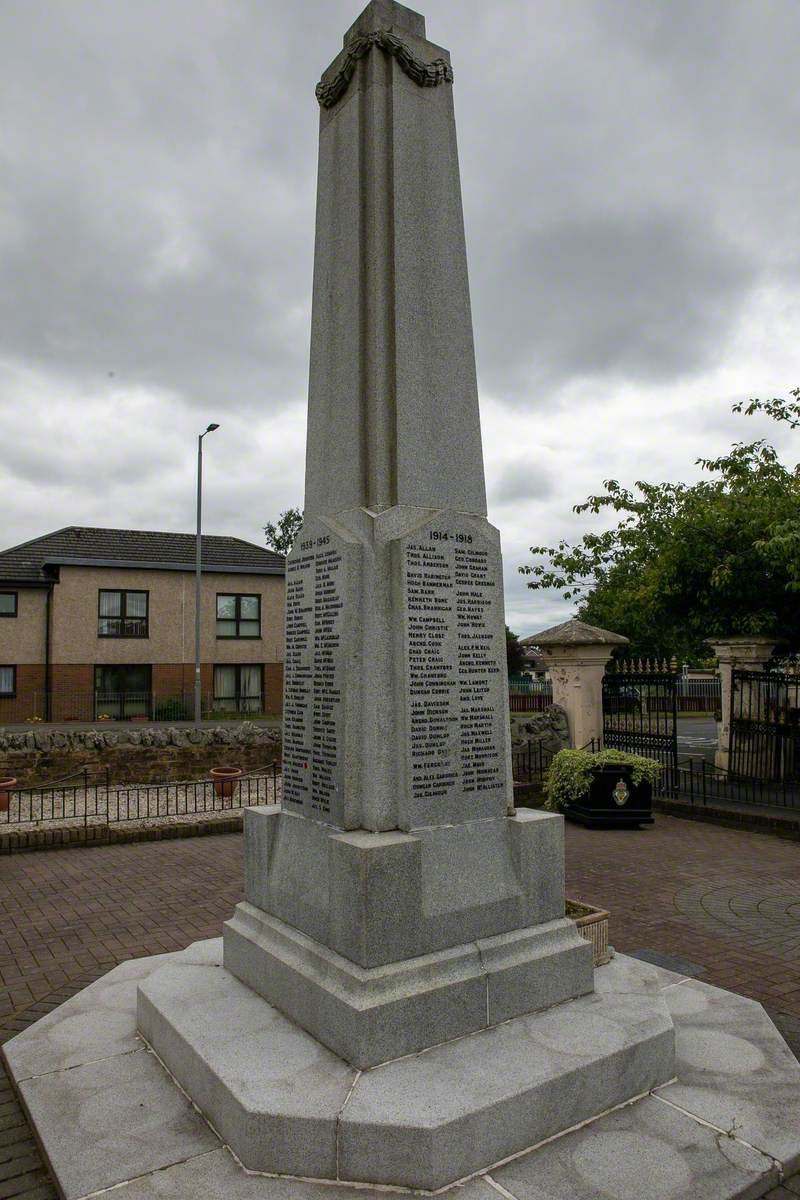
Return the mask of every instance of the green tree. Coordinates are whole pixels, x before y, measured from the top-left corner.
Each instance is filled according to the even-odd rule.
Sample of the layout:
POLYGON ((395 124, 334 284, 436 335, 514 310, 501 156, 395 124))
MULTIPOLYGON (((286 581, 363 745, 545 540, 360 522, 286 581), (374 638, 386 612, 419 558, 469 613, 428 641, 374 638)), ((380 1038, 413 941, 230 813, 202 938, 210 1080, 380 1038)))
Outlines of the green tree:
MULTIPOLYGON (((696 659, 708 654, 703 639, 731 634, 779 633, 794 647, 800 646, 800 606, 794 593, 800 586, 800 466, 783 466, 774 448, 762 440, 736 444, 721 458, 696 460, 709 475, 694 485, 638 481, 631 491, 615 480, 604 481, 603 491, 575 507, 576 512, 600 513, 609 510, 619 515, 618 523, 606 532, 586 534, 575 546, 563 540, 556 547, 531 547, 533 555, 544 560, 520 567, 532 588, 559 588, 565 598, 576 600, 578 617, 628 636, 636 655, 696 659)), ((788 418, 752 400, 752 411, 766 411, 778 420, 793 419, 791 402, 786 402, 788 418)))
MULTIPOLYGON (((778 568, 783 567, 789 576, 789 591, 800 592, 800 517, 794 516, 774 523, 760 545, 763 555, 778 568)), ((792 430, 800 428, 800 387, 790 393, 792 399, 773 398, 769 400, 751 399, 745 404, 741 402, 733 406, 733 412, 745 412, 748 416, 761 411, 778 422, 786 422, 792 430)))
POLYGON ((518 635, 512 632, 506 624, 506 642, 508 673, 509 677, 521 674, 525 664, 525 649, 520 643, 518 635))
POLYGON ((281 513, 276 523, 269 522, 264 528, 267 546, 283 556, 287 556, 303 523, 303 510, 295 506, 281 513))
POLYGON ((787 422, 792 430, 800 428, 800 387, 790 392, 792 399, 773 398, 768 400, 751 399, 747 402, 739 402, 733 406, 732 411, 736 413, 744 413, 749 416, 760 411, 779 422, 787 422))

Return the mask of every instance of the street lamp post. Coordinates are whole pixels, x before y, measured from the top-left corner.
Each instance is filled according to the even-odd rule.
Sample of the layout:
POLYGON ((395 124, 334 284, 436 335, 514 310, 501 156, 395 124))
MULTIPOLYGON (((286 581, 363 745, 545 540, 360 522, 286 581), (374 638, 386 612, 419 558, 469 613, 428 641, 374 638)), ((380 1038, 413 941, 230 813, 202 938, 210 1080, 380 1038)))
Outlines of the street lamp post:
POLYGON ((219 424, 211 423, 198 438, 197 481, 196 530, 195 612, 195 670, 194 693, 194 726, 199 728, 201 720, 201 582, 202 560, 201 529, 202 485, 202 441, 206 434, 219 428, 219 424))

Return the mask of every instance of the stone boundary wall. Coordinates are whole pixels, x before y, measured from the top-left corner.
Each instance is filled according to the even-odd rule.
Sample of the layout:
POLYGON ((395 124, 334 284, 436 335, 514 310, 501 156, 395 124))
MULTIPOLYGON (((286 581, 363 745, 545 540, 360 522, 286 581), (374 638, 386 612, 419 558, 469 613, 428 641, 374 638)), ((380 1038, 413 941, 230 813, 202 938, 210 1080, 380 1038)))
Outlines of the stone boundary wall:
POLYGON ((66 848, 139 842, 243 832, 243 811, 223 820, 204 820, 200 818, 195 822, 178 822, 157 827, 139 828, 127 828, 123 825, 90 825, 78 828, 42 828, 21 832, 0 833, 0 855, 41 850, 58 850, 66 848))
POLYGON ((544 751, 554 755, 561 749, 570 747, 569 727, 566 711, 558 705, 552 704, 539 713, 511 713, 511 725, 512 749, 516 749, 530 742, 538 742, 544 751))
POLYGON ((252 722, 244 722, 231 728, 221 726, 200 729, 154 726, 126 729, 102 729, 63 731, 37 728, 21 732, 0 729, 0 774, 16 778, 20 786, 27 787, 47 784, 88 767, 93 777, 108 768, 110 783, 158 783, 206 777, 212 766, 237 766, 247 771, 281 758, 281 734, 279 729, 252 722))

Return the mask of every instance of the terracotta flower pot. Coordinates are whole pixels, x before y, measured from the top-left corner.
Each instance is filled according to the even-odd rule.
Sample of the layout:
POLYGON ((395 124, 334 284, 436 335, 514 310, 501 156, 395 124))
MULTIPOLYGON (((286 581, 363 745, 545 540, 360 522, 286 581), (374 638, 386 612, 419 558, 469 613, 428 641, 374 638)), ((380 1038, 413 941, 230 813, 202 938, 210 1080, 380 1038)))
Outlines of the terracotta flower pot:
POLYGON ((210 770, 210 774, 213 781, 214 790, 217 797, 228 799, 233 797, 239 778, 243 773, 241 768, 231 767, 217 767, 210 770))
POLYGON ((10 777, 4 779, 0 778, 0 812, 8 812, 10 803, 10 793, 9 789, 13 788, 17 782, 16 778, 10 777))

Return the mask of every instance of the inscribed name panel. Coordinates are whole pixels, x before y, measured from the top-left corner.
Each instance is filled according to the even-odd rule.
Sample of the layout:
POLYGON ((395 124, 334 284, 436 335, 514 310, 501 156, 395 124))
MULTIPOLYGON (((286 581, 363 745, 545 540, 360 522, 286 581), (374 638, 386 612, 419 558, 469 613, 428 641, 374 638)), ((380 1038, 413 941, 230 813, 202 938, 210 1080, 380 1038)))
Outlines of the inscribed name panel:
POLYGON ((403 609, 404 704, 406 729, 405 784, 400 825, 410 828, 500 816, 507 811, 508 702, 501 556, 497 532, 483 519, 447 511, 398 541, 403 609))
POLYGON ((358 773, 346 772, 347 748, 346 708, 349 676, 360 667, 360 655, 355 639, 359 592, 360 546, 343 541, 322 519, 305 524, 297 538, 286 565, 286 646, 283 735, 283 804, 288 810, 344 828, 346 792, 358 784, 358 773))

